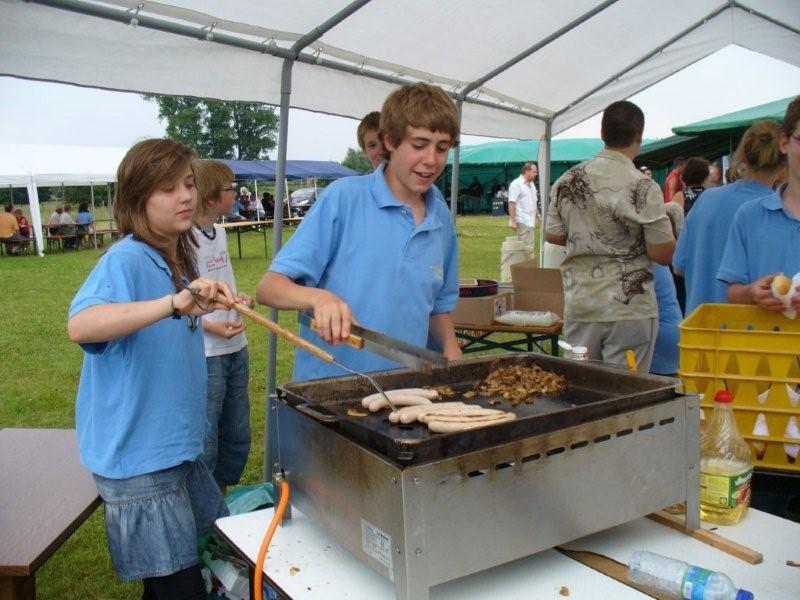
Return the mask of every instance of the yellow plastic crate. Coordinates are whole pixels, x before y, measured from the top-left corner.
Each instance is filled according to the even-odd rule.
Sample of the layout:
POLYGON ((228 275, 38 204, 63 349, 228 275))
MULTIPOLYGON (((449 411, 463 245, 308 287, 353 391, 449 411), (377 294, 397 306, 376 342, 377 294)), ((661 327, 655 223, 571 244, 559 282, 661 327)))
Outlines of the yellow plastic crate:
POLYGON ((680 325, 680 360, 679 373, 686 392, 701 394, 701 409, 711 410, 716 390, 729 389, 734 395, 733 408, 740 432, 751 445, 754 466, 787 471, 800 471, 800 456, 797 461, 787 454, 784 444, 800 444, 800 440, 786 437, 787 427, 792 416, 800 424, 800 318, 792 320, 773 312, 749 305, 704 304, 697 307, 680 325), (764 415, 769 435, 753 435, 758 415, 764 415))

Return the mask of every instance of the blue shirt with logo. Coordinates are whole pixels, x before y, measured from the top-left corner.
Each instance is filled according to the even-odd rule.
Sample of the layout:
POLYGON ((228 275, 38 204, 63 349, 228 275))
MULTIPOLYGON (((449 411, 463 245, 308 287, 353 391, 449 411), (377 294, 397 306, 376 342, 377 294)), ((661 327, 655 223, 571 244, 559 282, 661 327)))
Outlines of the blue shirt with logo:
MULTIPOLYGON (((363 326, 423 347, 427 343, 430 315, 453 311, 458 301, 458 262, 456 234, 451 215, 438 189, 431 187, 425 194, 425 218, 419 225, 415 225, 411 208, 399 202, 390 191, 384 176, 384 165, 380 165, 372 174, 339 180, 328 186, 295 233, 274 259, 269 270, 285 275, 300 284, 329 290, 348 303, 356 320, 363 326)), ((376 371, 401 367, 398 363, 369 352, 344 345, 328 346, 316 333, 301 325, 300 336, 328 350, 344 365, 362 371, 376 371)), ((335 365, 324 362, 299 348, 296 352, 294 380, 304 380, 348 374, 335 365)))
POLYGON ((779 190, 766 197, 746 203, 736 212, 727 242, 717 278, 726 284, 736 283, 749 284, 764 276, 778 272, 783 272, 790 278, 800 270, 800 218, 787 212, 783 204, 781 196, 786 187, 785 183, 779 190))
MULTIPOLYGON (((81 463, 92 472, 107 478, 122 479, 160 470, 197 458, 201 454, 207 425, 205 401, 207 376, 202 327, 190 328, 188 316, 177 319, 167 317, 126 336, 105 342, 81 344, 85 353, 76 402, 76 424, 81 463)), ((157 299, 175 292, 169 268, 164 260, 151 246, 127 236, 111 247, 101 258, 73 299, 69 313, 70 317, 91 306, 108 303, 121 303, 157 299)))
POLYGON ((727 285, 717 279, 717 275, 733 218, 740 206, 748 201, 771 194, 772 190, 766 185, 748 179, 741 179, 724 186, 705 190, 700 196, 687 217, 683 228, 679 236, 672 263, 676 270, 683 273, 686 285, 686 295, 685 314, 687 318, 700 303, 727 303, 727 285))

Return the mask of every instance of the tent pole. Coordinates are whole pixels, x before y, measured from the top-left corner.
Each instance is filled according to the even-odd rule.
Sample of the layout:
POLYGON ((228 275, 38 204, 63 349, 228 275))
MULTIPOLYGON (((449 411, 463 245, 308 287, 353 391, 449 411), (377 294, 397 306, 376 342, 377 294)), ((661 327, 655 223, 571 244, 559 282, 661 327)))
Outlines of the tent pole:
POLYGON ((27 187, 29 202, 29 208, 31 216, 31 224, 34 230, 34 234, 38 245, 38 255, 44 258, 44 237, 42 229, 41 209, 39 201, 37 186, 34 176, 29 173, 27 187))
MULTIPOLYGON (((92 217, 94 221, 95 209, 95 202, 94 189, 93 182, 90 182, 90 194, 92 209, 92 217)), ((96 232, 93 236, 94 240, 94 245, 95 251, 97 248, 97 243, 96 232)), ((91 227, 94 229, 94 226, 91 227)))
MULTIPOLYGON (((294 61, 287 59, 283 62, 281 78, 281 101, 279 111, 279 125, 278 148, 276 164, 276 179, 275 198, 273 214, 273 258, 281 247, 283 223, 283 207, 286 190, 286 165, 289 105, 291 93, 291 78, 294 61)), ((263 473, 264 481, 270 481, 275 467, 273 460, 270 440, 276 433, 276 424, 270 413, 270 399, 275 396, 277 371, 277 337, 275 333, 268 332, 268 344, 266 378, 266 386, 264 452, 263 473)), ((270 311, 270 319, 277 322, 279 317, 277 309, 273 308, 270 311)))
POLYGON ((541 216, 541 229, 539 245, 539 255, 538 260, 541 267, 544 263, 544 250, 547 209, 549 204, 551 161, 552 125, 552 120, 548 120, 545 124, 545 131, 539 149, 538 164, 539 162, 539 193, 541 216))
MULTIPOLYGON (((256 212, 256 220, 260 222, 260 211, 258 210, 259 202, 258 188, 257 179, 253 179, 254 185, 254 191, 256 206, 255 210, 256 212)), ((266 219, 266 214, 265 217, 266 219)))
MULTIPOLYGON (((281 100, 280 104, 278 150, 276 165, 276 186, 273 228, 274 232, 273 243, 273 256, 277 254, 281 246, 283 223, 283 205, 286 189, 286 168, 289 104, 291 93, 292 70, 295 61, 301 59, 300 52, 342 21, 368 3, 371 0, 354 0, 347 6, 296 41, 289 50, 283 61, 281 76, 281 100)), ((270 439, 276 432, 276 423, 270 417, 270 398, 275 395, 276 385, 277 341, 276 334, 269 332, 268 338, 267 369, 265 415, 264 457, 263 472, 265 481, 270 481, 274 470, 270 439)), ((274 321, 278 320, 278 309, 271 309, 270 318, 274 321)))
MULTIPOLYGON (((453 220, 455 222, 457 211, 458 187, 460 164, 460 144, 453 148, 453 157, 451 177, 450 209, 453 220)), ((461 127, 463 104, 463 99, 460 97, 456 99, 456 104, 459 120, 459 132, 461 127)))

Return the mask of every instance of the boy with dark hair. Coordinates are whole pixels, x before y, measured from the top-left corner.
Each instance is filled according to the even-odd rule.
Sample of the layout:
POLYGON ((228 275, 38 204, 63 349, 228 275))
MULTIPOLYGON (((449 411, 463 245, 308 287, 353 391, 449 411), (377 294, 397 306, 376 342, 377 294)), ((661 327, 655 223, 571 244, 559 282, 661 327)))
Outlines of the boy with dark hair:
POLYGON ((570 169, 555 183, 549 208, 546 235, 546 241, 568 247, 566 257, 561 267, 565 296, 564 335, 569 343, 588 347, 589 358, 625 365, 627 349, 634 351, 640 371, 649 371, 657 329, 658 316, 651 261, 669 265, 675 241, 657 183, 638 172, 632 161, 638 154, 642 139, 644 120, 641 110, 631 102, 621 101, 608 106, 603 114, 601 134, 606 146, 595 157, 570 169))
POLYGON ((386 151, 380 138, 380 111, 373 111, 366 115, 359 124, 357 131, 357 137, 360 148, 368 158, 374 169, 386 158, 386 151))
MULTIPOLYGON (((426 346, 429 332, 449 359, 461 357, 450 314, 458 300, 458 256, 456 235, 450 212, 434 183, 444 169, 449 149, 458 143, 459 119, 453 101, 438 87, 421 83, 399 88, 387 98, 381 112, 380 129, 389 157, 372 174, 340 179, 328 187, 287 244, 279 252, 257 288, 257 301, 280 309, 304 309, 313 311, 319 334, 302 325, 300 335, 315 344, 323 340, 334 345, 332 352, 340 362, 360 371, 374 371, 400 367, 396 362, 340 344, 349 334, 353 321, 419 346, 426 346)), ((342 370, 298 348, 293 379, 301 380, 346 374, 342 370)))

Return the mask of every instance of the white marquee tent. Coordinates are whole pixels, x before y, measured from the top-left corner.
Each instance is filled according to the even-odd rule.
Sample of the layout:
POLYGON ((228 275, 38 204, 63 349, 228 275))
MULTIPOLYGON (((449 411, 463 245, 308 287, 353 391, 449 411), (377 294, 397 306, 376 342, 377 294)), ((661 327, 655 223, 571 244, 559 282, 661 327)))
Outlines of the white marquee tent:
MULTIPOLYGON (((800 67, 800 11, 797 0, 581 0, 558 3, 548 0, 274 0, 267 2, 239 0, 41 0, 0 0, 0 73, 112 89, 271 103, 281 106, 276 197, 282 198, 289 106, 357 118, 380 107, 387 94, 405 82, 431 81, 452 94, 462 115, 463 133, 510 138, 540 138, 541 198, 548 198, 550 137, 601 111, 609 103, 632 95, 728 45, 735 44, 800 67)), ((274 390, 275 340, 270 341, 269 388, 274 390)), ((276 249, 280 242, 280 227, 275 228, 276 249)))
POLYGON ((116 181, 116 169, 128 148, 110 147, 32 144, 10 144, 0 143, 0 187, 27 187, 33 229, 36 237, 39 254, 43 255, 43 244, 38 191, 39 186, 88 186, 116 181))

